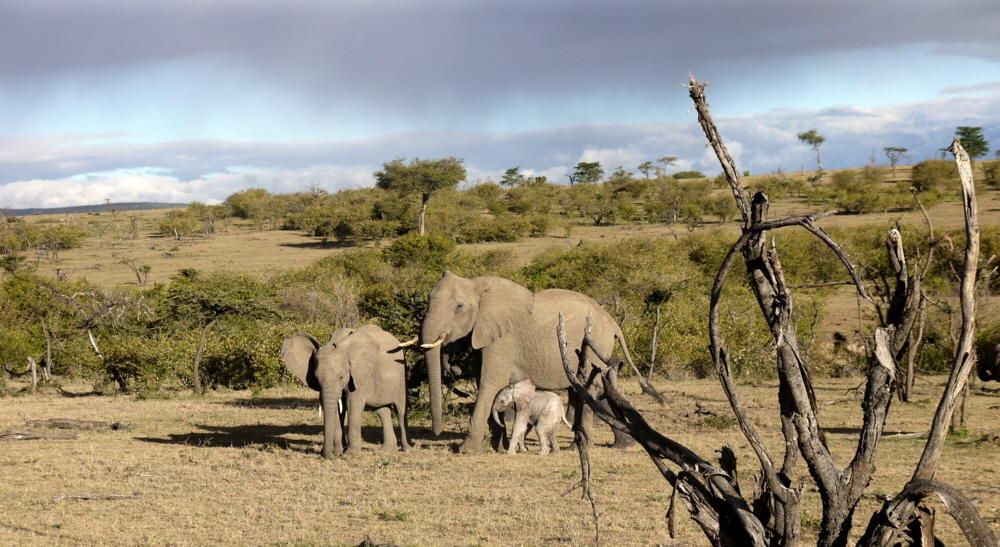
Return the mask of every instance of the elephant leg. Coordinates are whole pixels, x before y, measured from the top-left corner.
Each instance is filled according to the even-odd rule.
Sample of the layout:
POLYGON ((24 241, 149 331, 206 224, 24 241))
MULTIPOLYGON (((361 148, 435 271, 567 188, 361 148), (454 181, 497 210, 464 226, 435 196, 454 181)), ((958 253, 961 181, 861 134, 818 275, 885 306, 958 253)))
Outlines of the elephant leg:
POLYGON ((393 429, 391 408, 387 406, 376 409, 376 413, 381 421, 383 433, 383 442, 381 448, 381 452, 394 452, 398 450, 396 437, 393 429))
POLYGON ((360 452, 362 446, 361 423, 365 402, 362 397, 352 394, 348 398, 347 411, 348 417, 347 440, 347 446, 345 453, 351 454, 360 452))
POLYGON ((551 452, 558 453, 560 449, 556 436, 559 424, 557 422, 550 431, 549 436, 550 440, 551 452))
POLYGON ((401 400, 402 402, 396 404, 395 405, 400 432, 401 444, 402 451, 406 452, 411 451, 414 447, 408 442, 406 416, 405 393, 405 388, 404 391, 404 396, 401 400))
POLYGON ((538 455, 547 455, 550 451, 551 431, 540 424, 536 424, 535 430, 539 440, 540 447, 538 455))
POLYGON ((515 454, 519 448, 524 446, 524 438, 527 432, 528 425, 527 420, 523 415, 518 415, 515 419, 511 437, 510 445, 507 451, 508 454, 515 454))
POLYGON ((479 383, 478 395, 470 422, 469 434, 460 449, 460 453, 471 454, 480 454, 484 452, 483 442, 493 400, 509 379, 509 374, 503 376, 503 380, 481 379, 479 383))

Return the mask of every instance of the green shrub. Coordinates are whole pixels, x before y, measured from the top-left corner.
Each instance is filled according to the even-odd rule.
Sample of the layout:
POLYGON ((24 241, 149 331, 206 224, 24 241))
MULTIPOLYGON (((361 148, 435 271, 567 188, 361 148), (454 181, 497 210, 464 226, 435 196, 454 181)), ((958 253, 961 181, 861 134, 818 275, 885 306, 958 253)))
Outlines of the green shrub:
POLYGON ((672 177, 675 179, 705 178, 705 176, 702 172, 693 170, 689 170, 687 171, 681 171, 673 174, 672 177))
POLYGON ((409 265, 417 265, 421 267, 440 271, 443 270, 444 259, 457 245, 456 241, 448 235, 441 233, 432 233, 425 236, 412 232, 402 236, 381 252, 387 262, 397 267, 409 265))
MULTIPOLYGON (((218 332, 210 334, 200 368, 203 385, 207 387, 226 387, 232 389, 267 388, 276 386, 288 375, 280 357, 281 343, 288 334, 287 329, 272 324, 248 321, 234 323, 220 328, 218 332)), ((193 359, 188 364, 189 369, 193 363, 193 359)))
POLYGON ((956 162, 947 160, 926 160, 915 165, 911 172, 911 184, 921 193, 933 190, 946 191, 955 191, 960 185, 956 162))

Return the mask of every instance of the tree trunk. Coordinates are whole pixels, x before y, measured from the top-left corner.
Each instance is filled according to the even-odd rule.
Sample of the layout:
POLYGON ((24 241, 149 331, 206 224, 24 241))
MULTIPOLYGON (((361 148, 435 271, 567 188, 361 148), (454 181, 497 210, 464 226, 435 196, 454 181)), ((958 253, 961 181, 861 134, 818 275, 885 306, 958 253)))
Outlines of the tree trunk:
POLYGON ((37 366, 35 361, 33 357, 28 357, 30 367, 31 377, 31 393, 34 394, 37 388, 37 366))
POLYGON ((44 319, 40 318, 40 320, 46 342, 46 358, 43 370, 44 378, 47 380, 51 380, 52 347, 51 338, 51 334, 46 325, 44 319))
POLYGON ((207 332, 218 322, 219 318, 215 317, 202 329, 198 349, 194 360, 193 369, 193 375, 194 393, 199 396, 202 392, 199 371, 200 362, 205 348, 207 332))
POLYGON ((418 232, 420 236, 425 236, 425 215, 430 195, 429 193, 423 193, 422 196, 422 200, 420 209, 419 213, 418 224, 418 232))

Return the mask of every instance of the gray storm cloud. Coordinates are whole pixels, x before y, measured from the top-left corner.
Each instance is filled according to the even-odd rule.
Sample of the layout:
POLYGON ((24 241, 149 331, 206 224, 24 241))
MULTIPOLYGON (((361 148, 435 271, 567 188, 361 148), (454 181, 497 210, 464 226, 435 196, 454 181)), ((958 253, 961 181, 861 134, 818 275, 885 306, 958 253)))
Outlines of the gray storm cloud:
POLYGON ((559 1, 537 2, 300 2, 223 1, 136 2, 41 0, 18 2, 8 0, 0 4, 0 78, 34 78, 60 71, 97 69, 204 56, 222 56, 237 59, 275 78, 288 78, 311 88, 319 101, 330 89, 414 105, 448 89, 460 95, 485 96, 522 89, 564 91, 578 85, 629 85, 637 80, 676 83, 676 75, 722 58, 752 60, 924 42, 943 50, 1000 60, 1000 15, 993 0, 955 1, 943 10, 939 2, 920 1, 766 2, 579 2, 559 1))

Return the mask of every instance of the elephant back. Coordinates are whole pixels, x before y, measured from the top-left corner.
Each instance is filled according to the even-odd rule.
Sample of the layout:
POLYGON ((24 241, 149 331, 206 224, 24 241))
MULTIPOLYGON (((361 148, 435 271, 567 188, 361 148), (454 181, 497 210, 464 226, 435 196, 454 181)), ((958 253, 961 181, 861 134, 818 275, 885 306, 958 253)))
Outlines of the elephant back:
POLYGON ((359 335, 369 337, 376 343, 377 343, 381 353, 391 354, 393 359, 402 362, 404 357, 404 353, 400 346, 399 340, 393 335, 385 331, 377 325, 371 324, 366 324, 356 330, 352 336, 357 336, 359 335))

